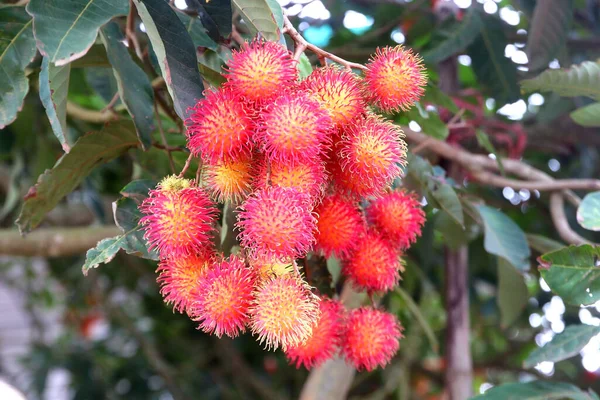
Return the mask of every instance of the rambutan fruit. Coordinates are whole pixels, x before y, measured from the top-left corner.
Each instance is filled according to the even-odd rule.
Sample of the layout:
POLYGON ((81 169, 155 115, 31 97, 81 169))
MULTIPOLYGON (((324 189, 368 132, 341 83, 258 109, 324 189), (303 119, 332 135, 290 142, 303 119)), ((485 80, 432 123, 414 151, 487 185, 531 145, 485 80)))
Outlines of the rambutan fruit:
POLYGON ((295 260, 288 260, 271 257, 260 256, 258 257, 249 259, 250 266, 254 269, 260 281, 273 278, 274 277, 280 277, 286 275, 291 275, 297 267, 295 260))
POLYGON ((302 365, 308 369, 318 366, 331 357, 337 352, 342 343, 342 339, 345 334, 345 310, 343 305, 338 301, 327 298, 322 298, 319 305, 320 312, 320 316, 315 326, 312 331, 312 335, 303 343, 293 346, 288 347, 285 353, 290 363, 295 363, 297 369, 302 365))
POLYGON ((425 214, 422 209, 420 204, 415 195, 402 190, 384 194, 382 197, 375 200, 367 207, 366 212, 368 222, 374 226, 396 247, 404 249, 408 248, 412 243, 416 242, 417 237, 421 235, 421 230, 425 220, 425 214))
POLYGON ((342 263, 342 273, 347 276, 354 286, 359 289, 363 289, 369 292, 384 292, 394 288, 400 277, 399 273, 403 268, 400 259, 398 251, 377 232, 371 230, 362 236, 355 248, 347 259, 342 263))
POLYGON ((384 367, 392 358, 399 349, 399 345, 398 341, 402 338, 402 326, 394 315, 368 307, 363 307, 351 311, 346 320, 346 333, 344 342, 342 348, 343 353, 347 361, 351 364, 358 370, 366 369, 367 371, 371 371, 379 366, 384 367))
POLYGON ((301 162, 272 162, 263 157, 256 162, 254 169, 254 185, 255 189, 263 189, 269 186, 275 186, 295 189, 302 193, 307 194, 315 200, 319 200, 322 196, 327 181, 327 177, 324 164, 319 160, 308 160, 301 162))
POLYGON ((261 104, 268 102, 279 95, 282 91, 296 86, 298 78, 297 63, 288 50, 278 43, 260 40, 256 40, 250 43, 245 43, 239 51, 233 51, 232 57, 228 64, 228 72, 226 76, 227 81, 226 85, 234 90, 249 101, 261 104))
POLYGON ((401 172, 400 165, 406 165, 406 144, 403 139, 404 135, 400 127, 375 115, 371 115, 361 120, 347 126, 339 146, 338 156, 341 164, 341 170, 334 178, 352 193, 360 197, 371 195, 376 195, 382 192, 401 172))
POLYGON ((251 268, 246 267, 243 260, 235 256, 214 263, 199 280, 196 290, 193 295, 192 312, 195 321, 200 323, 199 328, 208 333, 214 333, 218 338, 224 334, 232 338, 245 331, 245 326, 249 319, 249 308, 252 303, 256 276, 251 268))
POLYGON ((241 243, 253 258, 262 256, 280 258, 295 258, 304 256, 311 248, 314 241, 313 233, 316 226, 316 219, 312 212, 312 204, 309 196, 294 189, 275 187, 269 187, 252 193, 239 208, 237 227, 240 231, 239 238, 241 243))
POLYGON ((326 257, 333 255, 341 259, 345 259, 351 250, 356 246, 366 227, 363 216, 355 201, 345 198, 338 194, 333 194, 325 197, 321 203, 316 207, 315 212, 318 216, 317 229, 315 235, 316 243, 314 247, 326 257))
POLYGON ((366 110, 366 102, 360 78, 353 73, 334 66, 328 66, 321 68, 317 68, 300 84, 300 88, 313 94, 315 97, 329 113, 335 126, 340 128, 364 114, 366 110))
POLYGON ((174 310, 181 313, 190 312, 192 301, 192 294, 197 286, 199 278, 205 273, 207 269, 213 261, 214 254, 211 250, 207 249, 200 252, 182 256, 168 258, 160 260, 157 270, 159 274, 157 281, 160 286, 160 292, 166 304, 173 304, 174 310))
POLYGON ((402 110, 405 111, 413 105, 423 94, 427 79, 424 66, 419 55, 415 54, 411 50, 399 45, 395 47, 378 48, 375 54, 366 65, 365 82, 368 90, 371 94, 371 99, 378 107, 387 112, 402 110))
POLYGON ((250 324, 253 334, 258 335, 257 341, 265 344, 266 349, 276 349, 280 347, 285 351, 289 346, 295 346, 304 342, 311 336, 313 329, 320 315, 319 306, 320 299, 311 292, 309 286, 297 276, 285 275, 262 281, 255 292, 253 304, 250 310, 251 320, 250 324))
POLYGON ((298 91, 293 93, 284 93, 266 107, 260 114, 260 127, 257 133, 258 140, 262 143, 268 157, 273 161, 284 162, 308 160, 316 160, 323 148, 329 144, 332 124, 329 114, 318 102, 306 93, 298 91))
POLYGON ((208 165, 206 169, 206 186, 213 198, 220 202, 228 201, 237 203, 247 197, 252 188, 251 157, 243 157, 238 159, 221 161, 215 164, 208 165))
POLYGON ((206 91, 204 99, 200 100, 192 110, 189 117, 186 121, 188 143, 188 147, 194 156, 200 156, 207 162, 214 164, 226 160, 236 159, 250 153, 255 128, 250 109, 245 104, 242 98, 234 91, 229 88, 222 88, 216 91, 206 91))
POLYGON ((190 181, 182 178, 167 177, 157 187, 149 192, 149 197, 144 200, 138 209, 146 215, 139 220, 145 231, 144 238, 148 243, 150 250, 157 249, 161 258, 180 257, 200 252, 210 244, 217 212, 216 208, 204 190, 197 187, 190 181))

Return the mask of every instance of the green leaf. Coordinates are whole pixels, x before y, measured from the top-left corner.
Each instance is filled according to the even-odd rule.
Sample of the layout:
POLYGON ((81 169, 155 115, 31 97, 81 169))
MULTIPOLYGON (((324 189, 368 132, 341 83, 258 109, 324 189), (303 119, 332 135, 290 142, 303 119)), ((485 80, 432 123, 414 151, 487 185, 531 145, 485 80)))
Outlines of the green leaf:
POLYGON ((520 271, 525 271, 529 269, 529 263, 530 251, 525 234, 515 222, 504 214, 496 209, 483 205, 476 206, 483 220, 485 230, 484 247, 487 252, 503 258, 520 271))
POLYGON ((530 30, 528 35, 527 50, 530 71, 536 71, 547 68, 549 62, 556 57, 564 44, 570 27, 573 13, 573 4, 572 0, 546 0, 537 2, 530 25, 530 30))
POLYGON ((94 44, 87 52, 84 56, 74 61, 70 64, 72 68, 78 68, 101 67, 109 67, 111 66, 106 53, 105 47, 101 44, 94 44))
POLYGON ((276 23, 280 30, 282 30, 284 26, 284 19, 283 12, 282 8, 280 4, 277 0, 265 0, 268 5, 274 18, 276 23))
POLYGON ((223 57, 218 53, 211 50, 207 50, 198 55, 198 66, 202 77, 214 87, 220 87, 226 80, 222 74, 224 63, 223 57))
POLYGON ((99 28, 117 15, 127 15, 129 8, 129 2, 121 0, 31 0, 27 6, 27 11, 33 18, 34 33, 40 52, 56 65, 60 66, 82 57, 95 42, 99 28))
POLYGON ((302 53, 299 60, 298 67, 300 80, 303 80, 311 74, 313 70, 312 66, 309 59, 308 58, 305 53, 302 53))
POLYGON ((404 290, 399 287, 396 290, 396 292, 402 299, 411 313, 415 318, 417 322, 427 337, 434 352, 437 353, 439 352, 439 343, 432 328, 422 313, 418 306, 414 301, 410 295, 404 290))
POLYGON ((423 58, 425 62, 434 64, 444 60, 455 54, 464 50, 477 38, 483 26, 483 21, 479 10, 475 7, 471 7, 461 22, 457 24, 455 29, 447 39, 440 43, 434 48, 423 53, 423 58))
POLYGON ((0 9, 0 130, 12 123, 15 119, 22 106, 25 97, 29 89, 29 82, 25 74, 25 68, 32 60, 36 53, 36 46, 32 28, 32 20, 22 7, 6 7, 0 9))
POLYGON ((460 201, 454 189, 448 184, 444 183, 431 193, 432 195, 437 201, 443 210, 447 212, 461 227, 464 227, 464 218, 463 209, 460 201))
POLYGON ((208 34, 200 19, 183 13, 177 13, 177 15, 181 21, 185 26, 187 31, 190 35, 195 46, 198 47, 202 47, 217 51, 218 45, 208 34))
POLYGON ((476 39, 468 48, 468 54, 472 60, 472 67, 481 85, 487 88, 490 95, 496 99, 497 104, 511 103, 517 101, 519 97, 519 91, 517 83, 517 74, 516 65, 509 59, 504 56, 504 50, 508 41, 505 34, 503 22, 494 16, 486 15, 482 15, 483 25, 480 35, 476 39))
POLYGON ((430 81, 428 81, 424 95, 422 99, 422 103, 435 105, 445 108, 455 114, 459 112, 459 109, 454 102, 451 97, 446 94, 440 90, 437 86, 430 81))
MULTIPOLYGON (((280 29, 269 3, 267 0, 232 0, 232 3, 236 8, 246 23, 263 36, 270 41, 276 41, 279 39, 280 29)), ((279 6, 279 12, 281 12, 281 8, 279 6)))
POLYGON ((584 348, 593 337, 600 333, 600 327, 589 325, 583 325, 579 324, 569 326, 562 332, 558 334, 548 343, 544 347, 535 349, 530 354, 524 362, 524 368, 531 368, 544 361, 558 362, 567 359, 576 355, 584 348))
POLYGON ((449 130, 446 124, 442 121, 437 113, 426 111, 418 102, 415 107, 412 108, 405 114, 411 119, 417 122, 421 127, 425 134, 440 140, 445 140, 449 134, 449 130))
POLYGON ((566 399, 577 400, 594 400, 594 397, 573 385, 567 383, 546 381, 534 381, 525 383, 509 383, 494 387, 488 390, 483 394, 473 397, 472 400, 562 400, 566 399))
POLYGON ((117 157, 139 143, 135 134, 135 129, 131 121, 120 121, 109 125, 101 131, 90 133, 82 137, 75 143, 70 152, 62 156, 51 170, 47 170, 38 178, 38 182, 27 193, 23 207, 16 222, 22 234, 28 232, 40 224, 47 212, 54 208, 62 198, 76 188, 87 175, 96 167, 117 157))
POLYGON ((527 234, 526 236, 530 247, 542 254, 561 249, 566 246, 559 242, 541 235, 533 234, 527 234))
POLYGON ((207 30, 208 35, 215 41, 219 41, 229 36, 232 31, 232 6, 230 0, 189 0, 187 6, 198 13, 203 24, 207 30))
POLYGON ((157 182, 153 180, 144 179, 132 181, 123 188, 120 192, 123 197, 130 198, 134 200, 139 204, 148 196, 149 191, 155 189, 157 182))
POLYGON ((500 256, 498 259, 498 288, 497 303, 500 309, 501 321, 501 325, 503 329, 508 327, 514 323, 524 310, 529 298, 528 290, 523 275, 516 270, 512 265, 500 256))
POLYGON ((552 252, 543 255, 538 258, 540 265, 539 269, 541 275, 553 292, 560 296, 566 303, 577 305, 590 305, 600 300, 600 270, 598 261, 600 257, 600 248, 589 245, 582 245, 580 246, 571 246, 552 252))
POLYGON ((586 195, 578 208, 577 213, 577 219, 580 225, 586 229, 594 231, 600 231, 600 191, 592 193, 586 195))
POLYGON ((477 129, 476 132, 476 137, 478 144, 490 153, 494 155, 499 169, 502 175, 505 175, 505 171, 501 160, 495 148, 491 142, 488 135, 484 131, 477 129))
POLYGON ((573 65, 569 69, 547 70, 534 78, 521 81, 522 90, 526 92, 539 91, 552 91, 562 96, 568 97, 585 96, 600 100, 600 66, 599 62, 585 61, 578 65, 573 65))
POLYGON ((134 0, 139 14, 143 22, 159 62, 160 68, 168 90, 173 100, 175 110, 181 119, 185 120, 188 113, 188 108, 193 107, 203 96, 203 85, 198 70, 196 58, 196 49, 192 40, 186 29, 166 0, 134 0))
POLYGON ((39 77, 39 95, 48 117, 53 131, 66 153, 71 149, 67 140, 67 132, 66 109, 68 91, 70 74, 70 64, 63 66, 56 66, 49 62, 48 58, 44 56, 39 77))
POLYGON ((331 283, 331 287, 334 288, 337 284, 341 275, 341 268, 340 261, 336 258, 332 256, 332 257, 327 258, 326 263, 328 271, 331 275, 332 278, 331 283))
POLYGON ((577 109, 570 113, 570 117, 578 124, 587 127, 600 127, 600 102, 596 102, 588 105, 577 109))
POLYGON ((138 138, 144 151, 152 146, 152 133, 155 129, 154 122, 154 95, 150 80, 142 68, 135 63, 122 41, 124 37, 117 23, 111 22, 101 29, 101 38, 105 46, 117 83, 120 97, 134 122, 138 138))

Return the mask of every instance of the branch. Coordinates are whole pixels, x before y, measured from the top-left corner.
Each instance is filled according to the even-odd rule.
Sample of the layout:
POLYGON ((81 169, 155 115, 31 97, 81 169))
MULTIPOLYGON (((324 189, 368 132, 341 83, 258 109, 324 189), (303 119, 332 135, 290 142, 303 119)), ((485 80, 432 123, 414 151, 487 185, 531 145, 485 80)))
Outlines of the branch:
POLYGON ((67 101, 67 113, 73 118, 93 123, 102 124, 119 118, 119 116, 110 110, 103 111, 99 111, 86 109, 72 102, 67 101))
POLYGON ((97 227, 71 228, 41 228, 29 234, 23 238, 16 229, 6 229, 0 230, 0 255, 20 256, 59 257, 68 256, 85 253, 89 249, 95 246, 97 242, 108 237, 117 236, 121 231, 115 226, 101 226, 97 227))
POLYGON ((568 243, 571 243, 576 245, 587 244, 595 244, 582 237, 574 231, 573 231, 568 222, 564 209, 564 201, 563 196, 559 193, 553 193, 550 197, 550 211, 553 223, 560 237, 568 243))

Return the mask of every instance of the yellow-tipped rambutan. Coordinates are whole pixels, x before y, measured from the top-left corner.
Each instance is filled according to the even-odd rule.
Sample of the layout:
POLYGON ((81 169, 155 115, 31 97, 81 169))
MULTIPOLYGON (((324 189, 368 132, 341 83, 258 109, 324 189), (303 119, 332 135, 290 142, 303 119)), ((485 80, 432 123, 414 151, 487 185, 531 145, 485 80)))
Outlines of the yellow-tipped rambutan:
POLYGON ((240 231, 239 238, 241 243, 253 258, 262 256, 280 258, 295 258, 304 256, 311 248, 314 241, 313 233, 316 226, 316 219, 312 212, 312 202, 309 196, 294 189, 275 187, 268 187, 252 194, 239 208, 237 227, 240 231))
POLYGON ((291 53, 279 43, 260 40, 256 40, 250 43, 245 43, 239 51, 234 51, 231 59, 228 64, 227 85, 248 100, 259 104, 264 104, 280 94, 282 90, 290 89, 296 85, 298 78, 297 63, 292 57, 291 53))
POLYGON ((399 45, 395 47, 386 47, 382 49, 377 49, 376 53, 366 65, 365 81, 373 102, 383 110, 388 112, 409 109, 423 94, 427 79, 424 66, 419 55, 415 54, 411 50, 399 45))
POLYGON ((222 161, 216 164, 208 165, 206 169, 206 186, 213 198, 220 202, 230 201, 236 203, 246 198, 252 189, 251 157, 242 157, 238 159, 222 161))
POLYGON ((366 110, 366 102, 360 78, 353 73, 333 66, 329 66, 321 68, 317 68, 301 83, 300 88, 308 91, 314 95, 315 97, 329 113, 335 126, 340 128, 363 115, 366 110))
POLYGON ((383 292, 391 290, 397 283, 400 277, 399 273, 403 268, 398 251, 386 240, 377 232, 370 230, 360 239, 357 245, 346 260, 342 263, 342 273, 347 276, 356 288, 365 290, 370 293, 377 292, 383 292))
POLYGON ((338 351, 339 347, 342 343, 342 339, 345 335, 345 310, 342 304, 338 301, 327 298, 322 298, 320 302, 320 316, 315 327, 313 329, 312 335, 308 338, 306 342, 293 346, 288 347, 285 352, 290 363, 295 363, 297 369, 302 365, 308 369, 318 366, 330 358, 338 351))
POLYGON ((265 345, 266 349, 276 349, 280 347, 285 350, 290 346, 295 346, 305 342, 311 335, 320 314, 319 307, 319 298, 313 294, 307 284, 298 277, 291 275, 286 275, 263 281, 255 291, 253 305, 250 311, 252 333, 258 336, 257 340, 265 345))
POLYGON ((281 259, 274 257, 259 256, 259 257, 249 259, 250 266, 254 269, 260 280, 270 279, 274 277, 280 277, 286 275, 291 275, 297 267, 295 260, 287 259, 281 259))
POLYGON ((187 129, 188 147, 193 154, 201 157, 206 161, 213 164, 226 160, 236 159, 250 153, 254 131, 254 124, 250 110, 239 95, 229 88, 222 88, 216 91, 206 91, 204 99, 200 100, 192 110, 190 115, 186 122, 187 129))
POLYGON ((357 244, 366 227, 362 213, 355 201, 343 197, 338 194, 333 194, 324 198, 321 204, 316 207, 315 212, 318 216, 317 229, 315 236, 316 243, 314 247, 327 257, 333 255, 344 260, 357 244))
POLYGON ((139 208, 145 216, 140 219, 140 223, 145 231, 144 237, 147 241, 150 249, 157 249, 161 258, 180 257, 200 252, 210 245, 216 216, 217 210, 205 191, 193 185, 191 181, 180 178, 169 177, 158 184, 157 188, 149 192, 149 197, 144 200, 139 208))
POLYGON ((245 266, 244 261, 234 255, 227 260, 222 260, 213 264, 200 279, 193 297, 192 313, 194 320, 200 322, 199 328, 208 333, 214 333, 218 338, 224 334, 232 338, 245 331, 245 326, 249 319, 248 311, 253 299, 253 294, 256 278, 253 270, 245 266))
POLYGON ((384 194, 381 198, 375 200, 370 204, 366 210, 368 222, 375 226, 394 246, 404 249, 408 248, 421 234, 421 229, 425 221, 425 215, 418 200, 415 195, 402 190, 384 194))
POLYGON ((318 101, 312 98, 306 93, 298 91, 293 93, 284 93, 262 111, 260 115, 259 129, 257 135, 265 150, 268 157, 274 161, 284 162, 310 160, 316 160, 324 148, 330 141, 329 135, 332 128, 332 123, 328 112, 322 108, 318 101))
POLYGON ((364 307, 350 311, 346 322, 346 334, 342 349, 346 360, 359 370, 365 369, 371 371, 379 366, 384 367, 389 362, 399 349, 399 345, 398 341, 402 338, 402 326, 394 315, 368 307, 364 307))

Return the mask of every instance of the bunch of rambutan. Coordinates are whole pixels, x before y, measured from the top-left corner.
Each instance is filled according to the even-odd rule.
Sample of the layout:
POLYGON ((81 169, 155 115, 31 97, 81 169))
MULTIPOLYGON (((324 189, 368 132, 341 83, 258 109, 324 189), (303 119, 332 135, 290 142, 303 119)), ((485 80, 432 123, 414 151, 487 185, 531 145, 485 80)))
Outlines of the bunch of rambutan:
POLYGON ((215 91, 207 91, 185 120, 189 152, 203 160, 203 173, 199 182, 172 176, 161 181, 141 206, 146 241, 159 252, 158 281, 165 301, 197 322, 204 332, 235 337, 248 328, 267 349, 283 348, 291 363, 311 368, 340 353, 355 368, 370 370, 388 363, 397 351, 402 328, 395 316, 370 306, 347 311, 339 301, 315 294, 299 270, 298 261, 312 252, 325 257, 337 257, 342 263, 342 273, 353 286, 372 295, 392 290, 400 279, 402 253, 419 237, 425 217, 414 194, 390 188, 406 163, 406 147, 400 127, 373 112, 378 109, 387 112, 408 109, 422 94, 426 80, 420 58, 401 46, 379 50, 366 66, 364 77, 332 65, 315 69, 305 80, 299 81, 298 64, 288 50, 278 43, 256 40, 235 51, 226 71, 226 83, 215 91), (215 246, 218 211, 217 202, 236 205, 239 254, 226 257, 215 246))

